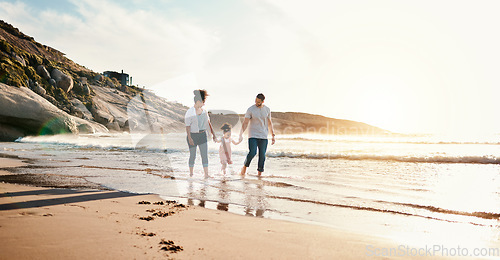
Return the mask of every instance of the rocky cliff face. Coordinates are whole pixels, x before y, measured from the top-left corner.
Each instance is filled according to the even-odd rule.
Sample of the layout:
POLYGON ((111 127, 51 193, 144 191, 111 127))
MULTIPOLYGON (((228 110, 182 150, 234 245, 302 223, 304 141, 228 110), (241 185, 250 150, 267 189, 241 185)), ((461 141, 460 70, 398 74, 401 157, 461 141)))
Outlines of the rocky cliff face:
POLYGON ((25 87, 17 88, 0 83, 0 92, 2 95, 0 99, 0 140, 12 141, 18 137, 27 135, 50 134, 75 133, 84 133, 107 132, 108 130, 100 124, 72 116, 61 110, 45 99, 31 90, 25 87))
POLYGON ((184 129, 182 122, 184 114, 187 108, 179 104, 169 102, 134 86, 121 86, 116 79, 105 77, 71 61, 60 52, 50 47, 41 44, 4 21, 0 21, 0 81, 1 85, 0 90, 0 141, 12 141, 21 136, 37 134, 74 133, 86 133, 112 131, 144 131, 149 132, 176 131, 184 129), (147 123, 147 127, 142 124, 147 123))

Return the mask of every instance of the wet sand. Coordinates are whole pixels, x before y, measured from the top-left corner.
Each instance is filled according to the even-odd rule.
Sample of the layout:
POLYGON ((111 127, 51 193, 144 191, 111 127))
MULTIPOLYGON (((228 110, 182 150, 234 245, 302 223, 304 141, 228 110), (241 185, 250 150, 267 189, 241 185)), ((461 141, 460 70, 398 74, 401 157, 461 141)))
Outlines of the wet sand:
MULTIPOLYGON (((107 191, 91 189, 67 189, 45 188, 6 183, 0 183, 0 259, 140 259, 172 258, 179 259, 374 259, 368 255, 367 246, 386 248, 398 247, 395 242, 365 234, 356 234, 325 227, 237 215, 231 213, 190 206, 163 200, 156 195, 139 195, 115 191, 107 191)), ((0 158, 0 168, 23 165, 19 160, 0 158)))

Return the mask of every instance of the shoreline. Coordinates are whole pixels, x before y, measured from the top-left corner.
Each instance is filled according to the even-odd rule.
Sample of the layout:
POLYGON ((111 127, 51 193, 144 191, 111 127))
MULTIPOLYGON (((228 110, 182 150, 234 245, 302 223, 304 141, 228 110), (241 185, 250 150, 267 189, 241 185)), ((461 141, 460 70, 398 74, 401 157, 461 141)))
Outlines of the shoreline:
MULTIPOLYGON (((82 258, 131 258, 150 259, 167 257, 177 259, 232 259, 236 258, 249 259, 261 258, 268 259, 327 259, 331 258, 354 259, 382 258, 387 256, 375 256, 366 248, 395 248, 399 246, 393 241, 374 236, 343 231, 332 228, 278 220, 237 215, 237 214, 194 206, 187 206, 177 203, 168 203, 155 194, 143 195, 114 191, 50 188, 35 187, 1 182, 0 187, 0 245, 1 258, 12 259, 22 259, 37 258, 41 259, 82 258), (163 241, 172 241, 171 245, 159 244, 163 241), (165 205, 152 204, 161 200, 165 205), (137 204, 144 200, 151 204, 137 204)), ((27 164, 11 158, 0 158, 0 168, 25 166, 27 164)))

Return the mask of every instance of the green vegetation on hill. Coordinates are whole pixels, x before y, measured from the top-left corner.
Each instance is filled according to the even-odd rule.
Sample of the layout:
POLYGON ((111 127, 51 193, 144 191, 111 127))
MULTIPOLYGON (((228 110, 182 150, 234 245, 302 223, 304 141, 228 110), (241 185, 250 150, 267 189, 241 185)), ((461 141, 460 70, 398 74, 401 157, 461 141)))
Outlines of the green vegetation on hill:
POLYGON ((134 86, 122 86, 116 79, 105 77, 82 66, 77 64, 65 57, 63 53, 50 47, 41 44, 37 42, 31 37, 24 34, 10 24, 0 20, 0 82, 11 86, 32 88, 35 92, 41 94, 32 87, 35 82, 46 91, 42 96, 61 109, 71 114, 72 113, 70 100, 75 98, 81 101, 89 110, 92 106, 92 98, 95 94, 91 87, 87 90, 81 86, 83 77, 91 85, 105 86, 118 89, 124 92, 134 94, 141 93, 141 89, 134 86), (37 67, 42 64, 49 73, 55 69, 57 69, 70 77, 74 81, 74 86, 70 91, 66 92, 62 89, 57 87, 47 79, 41 76, 37 72, 37 67))

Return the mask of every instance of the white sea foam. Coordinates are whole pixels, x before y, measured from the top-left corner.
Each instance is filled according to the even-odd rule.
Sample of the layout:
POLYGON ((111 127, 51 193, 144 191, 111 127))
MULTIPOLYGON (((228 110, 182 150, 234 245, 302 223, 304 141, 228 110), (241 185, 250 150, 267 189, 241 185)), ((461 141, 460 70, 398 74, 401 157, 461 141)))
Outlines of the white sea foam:
POLYGON ((484 156, 443 156, 439 155, 431 156, 424 156, 420 157, 414 156, 390 155, 364 154, 342 154, 320 153, 304 153, 282 152, 271 152, 267 154, 270 157, 283 157, 294 158, 317 159, 329 159, 333 160, 335 159, 358 160, 369 160, 392 161, 407 162, 430 163, 459 163, 482 164, 500 164, 500 158, 486 155, 484 156))
MULTIPOLYGON (((479 142, 479 143, 437 139, 422 141, 420 136, 402 139, 371 137, 339 137, 311 136, 305 135, 304 137, 296 136, 284 136, 278 137, 277 144, 273 146, 269 145, 267 156, 272 157, 280 157, 314 159, 329 159, 393 161, 423 163, 456 163, 479 164, 500 164, 500 146, 492 143, 479 142)), ((112 134, 70 135, 42 136, 31 136, 20 138, 17 142, 56 144, 66 145, 83 148, 117 149, 128 150, 139 150, 151 152, 167 152, 174 153, 186 150, 185 134, 181 133, 161 134, 141 134, 116 133, 112 134)), ((233 153, 244 156, 248 149, 246 145, 234 146, 233 153)), ((217 144, 210 142, 209 146, 212 150, 216 149, 217 144)))

